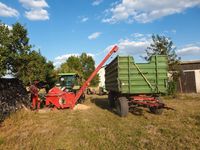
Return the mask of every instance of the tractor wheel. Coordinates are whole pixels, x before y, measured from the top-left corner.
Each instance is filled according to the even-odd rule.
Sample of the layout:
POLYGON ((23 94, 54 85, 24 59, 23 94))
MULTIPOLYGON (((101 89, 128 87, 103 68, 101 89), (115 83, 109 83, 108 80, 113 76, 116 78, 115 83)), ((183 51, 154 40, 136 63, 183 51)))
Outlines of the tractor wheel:
POLYGON ((114 108, 115 106, 115 98, 114 100, 115 97, 113 92, 109 92, 108 97, 108 103, 110 108, 114 108))
MULTIPOLYGON (((163 108, 151 107, 149 108, 150 112, 151 112, 157 115, 161 115, 163 111, 163 108)), ((161 99, 158 97, 155 98, 160 102, 158 103, 163 103, 161 99)))
POLYGON ((126 97, 119 97, 116 102, 116 104, 117 114, 122 117, 126 117, 128 115, 129 111, 128 101, 126 97))

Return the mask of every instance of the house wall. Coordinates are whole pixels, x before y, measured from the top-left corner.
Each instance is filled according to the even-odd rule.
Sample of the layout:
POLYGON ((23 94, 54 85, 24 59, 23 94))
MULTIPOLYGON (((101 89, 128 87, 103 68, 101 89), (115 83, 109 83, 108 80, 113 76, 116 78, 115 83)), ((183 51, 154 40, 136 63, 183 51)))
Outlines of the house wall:
POLYGON ((195 92, 196 93, 200 93, 200 61, 188 61, 190 62, 185 62, 181 63, 181 64, 180 68, 181 66, 182 73, 180 77, 179 82, 177 84, 177 90, 180 92, 187 93, 191 93, 195 92))
POLYGON ((105 68, 103 66, 99 71, 98 73, 99 75, 100 80, 99 85, 99 87, 105 87, 105 68))
POLYGON ((200 69, 200 61, 199 63, 195 63, 185 64, 181 64, 181 69, 184 70, 195 70, 200 69))
POLYGON ((200 93, 200 70, 195 70, 195 74, 196 88, 196 92, 199 93, 200 93))

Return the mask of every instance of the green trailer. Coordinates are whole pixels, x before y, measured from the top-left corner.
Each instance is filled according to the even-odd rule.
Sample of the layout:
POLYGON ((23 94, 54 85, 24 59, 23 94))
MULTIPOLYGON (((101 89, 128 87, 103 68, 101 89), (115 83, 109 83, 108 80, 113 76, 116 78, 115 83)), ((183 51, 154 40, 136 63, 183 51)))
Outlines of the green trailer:
POLYGON ((151 112, 157 113, 161 113, 163 108, 165 107, 164 104, 159 101, 159 95, 167 93, 168 85, 168 78, 167 74, 168 70, 168 64, 167 57, 163 55, 156 55, 151 57, 149 63, 135 63, 135 62, 132 56, 117 56, 105 69, 105 83, 106 89, 109 93, 108 98, 110 107, 117 107, 118 114, 121 116, 127 116, 128 112, 131 107, 142 106, 149 107, 151 112))

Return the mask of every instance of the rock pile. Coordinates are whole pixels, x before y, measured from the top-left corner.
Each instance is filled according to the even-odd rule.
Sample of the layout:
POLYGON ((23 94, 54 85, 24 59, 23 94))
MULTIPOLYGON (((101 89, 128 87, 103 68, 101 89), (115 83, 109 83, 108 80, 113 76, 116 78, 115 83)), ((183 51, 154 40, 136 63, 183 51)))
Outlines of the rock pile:
POLYGON ((20 80, 16 79, 6 79, 0 78, 0 122, 4 120, 9 114, 18 110, 25 106, 25 107, 29 107, 31 106, 31 102, 30 97, 27 92, 24 86, 20 80))

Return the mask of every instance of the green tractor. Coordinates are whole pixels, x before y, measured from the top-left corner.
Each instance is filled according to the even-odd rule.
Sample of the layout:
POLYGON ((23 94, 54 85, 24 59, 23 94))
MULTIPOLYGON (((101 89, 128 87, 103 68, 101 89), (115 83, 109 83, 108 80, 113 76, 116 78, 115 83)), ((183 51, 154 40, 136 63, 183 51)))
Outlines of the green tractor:
MULTIPOLYGON (((74 92, 74 93, 78 92, 79 88, 80 90, 82 78, 76 73, 60 73, 59 75, 58 73, 59 79, 58 83, 60 87, 63 91, 70 92, 74 92)), ((79 103, 83 103, 85 100, 85 94, 83 93, 77 102, 79 103)))

